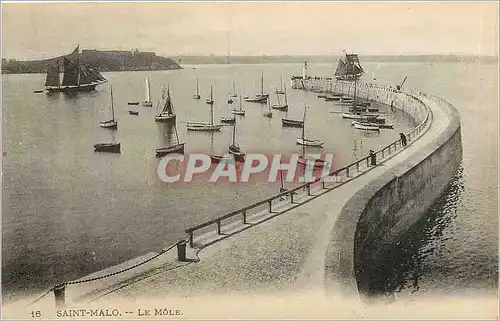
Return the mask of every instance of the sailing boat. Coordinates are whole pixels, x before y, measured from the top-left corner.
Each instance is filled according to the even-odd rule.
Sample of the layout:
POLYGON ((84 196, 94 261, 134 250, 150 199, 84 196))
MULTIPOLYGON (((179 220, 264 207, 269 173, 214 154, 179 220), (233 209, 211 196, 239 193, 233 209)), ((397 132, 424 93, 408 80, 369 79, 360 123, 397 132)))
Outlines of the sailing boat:
POLYGON ((272 118, 273 114, 272 114, 270 101, 268 98, 267 103, 267 107, 268 107, 267 111, 263 113, 264 118, 265 117, 272 118))
POLYGON ((200 99, 201 97, 199 93, 199 80, 198 75, 197 73, 196 82, 196 94, 193 95, 193 99, 200 99))
POLYGON ((157 149, 156 150, 156 157, 160 157, 173 153, 183 154, 184 152, 185 143, 180 143, 179 139, 176 125, 174 123, 174 129, 176 140, 176 144, 169 146, 157 149))
POLYGON ((146 78, 146 94, 145 101, 142 102, 142 106, 147 107, 152 107, 153 105, 152 100, 151 102, 150 85, 149 78, 146 78))
POLYGON ((242 98, 240 94, 239 96, 239 109, 233 109, 233 114, 238 115, 245 116, 245 110, 242 110, 242 98))
POLYGON ((283 78, 281 74, 280 89, 279 91, 276 87, 276 94, 282 94, 286 93, 284 91, 283 82, 283 78))
POLYGON ((307 106, 304 109, 304 117, 303 121, 304 125, 302 127, 302 136, 297 138, 296 140, 297 144, 301 145, 318 147, 322 147, 323 143, 322 141, 315 139, 305 138, 305 118, 307 106))
POLYGON ((60 61, 61 57, 55 59, 49 62, 47 69, 47 74, 44 86, 48 92, 79 92, 96 90, 95 89, 97 85, 107 82, 107 80, 96 70, 80 63, 79 44, 74 51, 70 54, 62 57, 63 63, 63 78, 61 84, 60 75, 60 61))
POLYGON ((101 121, 100 124, 101 127, 111 129, 116 129, 117 127, 117 121, 115 120, 114 111, 113 95, 112 86, 110 86, 111 104, 111 110, 112 116, 110 120, 105 121, 101 121))
POLYGON ((218 124, 214 124, 213 105, 213 87, 211 85, 210 95, 210 99, 212 103, 208 104, 210 105, 210 118, 209 122, 187 122, 187 128, 188 130, 197 131, 219 131, 222 127, 222 125, 218 124))
POLYGON ((233 89, 232 93, 229 93, 229 96, 232 98, 238 97, 237 96, 235 89, 235 83, 233 80, 233 89))
POLYGON ((162 93, 162 98, 158 104, 159 106, 163 103, 163 107, 160 113, 158 114, 154 117, 155 121, 160 122, 174 121, 175 123, 176 118, 170 94, 169 88, 168 86, 167 92, 167 96, 165 100, 165 91, 163 88, 162 93))
MULTIPOLYGON (((233 115, 232 117, 222 116, 220 117, 220 121, 223 123, 230 124, 234 124, 236 120, 235 116, 233 115)), ((230 103, 228 100, 228 107, 230 103)), ((232 104, 232 99, 231 102, 232 104)))
MULTIPOLYGON (((325 160, 312 158, 308 157, 305 153, 305 149, 306 145, 302 143, 302 148, 301 155, 299 155, 298 159, 298 163, 304 165, 304 166, 308 164, 313 163, 313 167, 317 168, 320 167, 324 167, 325 164, 328 164, 325 160)), ((305 131, 303 126, 301 138, 303 142, 305 139, 305 131)), ((307 107, 305 105, 304 109, 303 122, 305 122, 306 114, 306 109, 307 107)), ((298 139, 297 142, 299 142, 298 139)))
POLYGON ((244 161, 245 152, 242 152, 241 148, 236 142, 236 121, 233 125, 232 143, 231 144, 228 148, 229 153, 233 155, 235 160, 238 161, 244 161))
POLYGON ((335 78, 338 80, 349 80, 347 81, 357 80, 363 75, 364 71, 360 63, 359 58, 357 54, 347 54, 344 49, 345 57, 339 58, 339 59, 336 71, 335 72, 335 78))
POLYGON ((264 87, 263 72, 261 75, 261 93, 259 94, 257 94, 253 97, 244 97, 245 101, 249 102, 266 103, 269 97, 269 94, 264 94, 264 87))
POLYGON ((284 104, 281 104, 280 99, 280 94, 278 90, 276 90, 276 94, 278 102, 278 104, 273 104, 272 108, 275 109, 286 111, 288 110, 287 96, 286 93, 286 86, 282 92, 284 96, 284 104))

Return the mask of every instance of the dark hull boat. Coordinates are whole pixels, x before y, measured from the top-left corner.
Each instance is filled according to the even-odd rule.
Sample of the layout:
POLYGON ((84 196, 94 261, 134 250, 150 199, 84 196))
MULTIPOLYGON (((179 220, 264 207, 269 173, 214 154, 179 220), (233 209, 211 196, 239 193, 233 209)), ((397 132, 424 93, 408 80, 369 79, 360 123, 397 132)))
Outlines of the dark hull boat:
POLYGON ((299 120, 295 120, 282 118, 282 126, 287 127, 296 127, 301 128, 304 126, 304 122, 299 120))
POLYGON ((94 145, 94 151, 97 152, 120 153, 121 151, 121 144, 119 143, 99 143, 94 145))
POLYGON ((233 116, 232 118, 228 117, 221 117, 220 119, 221 123, 232 124, 234 124, 236 122, 236 118, 233 116))
POLYGON ((160 157, 164 156, 168 154, 176 153, 179 154, 184 154, 184 149, 185 143, 180 143, 178 144, 162 148, 156 149, 156 157, 160 157))
POLYGON ((134 115, 138 115, 139 113, 140 112, 136 111, 129 110, 129 114, 134 115))
POLYGON ((128 102, 128 105, 139 105, 139 102, 128 102))
POLYGON ((46 92, 87 92, 95 90, 95 87, 108 81, 97 71, 80 63, 79 50, 79 45, 77 48, 69 55, 62 57, 63 63, 63 78, 61 83, 60 76, 60 69, 59 58, 56 59, 56 62, 49 63, 47 70, 47 75, 45 85, 46 92))

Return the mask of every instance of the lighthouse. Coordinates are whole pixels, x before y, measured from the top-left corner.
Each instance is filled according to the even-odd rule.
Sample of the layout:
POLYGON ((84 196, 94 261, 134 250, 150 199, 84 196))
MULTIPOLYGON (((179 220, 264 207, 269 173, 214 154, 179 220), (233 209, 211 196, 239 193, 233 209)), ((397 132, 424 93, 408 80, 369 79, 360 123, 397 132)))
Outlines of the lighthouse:
POLYGON ((304 61, 302 76, 303 80, 306 80, 307 78, 307 61, 304 61))

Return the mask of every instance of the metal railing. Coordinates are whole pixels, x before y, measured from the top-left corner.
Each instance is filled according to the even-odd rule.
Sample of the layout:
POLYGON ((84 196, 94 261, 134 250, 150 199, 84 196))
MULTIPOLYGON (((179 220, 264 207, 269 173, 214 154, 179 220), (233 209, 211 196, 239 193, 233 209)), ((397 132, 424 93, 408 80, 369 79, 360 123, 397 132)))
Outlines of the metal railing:
MULTIPOLYGON (((345 182, 340 182, 332 187, 326 187, 325 178, 330 177, 346 177, 347 181, 357 177, 361 170, 362 166, 366 164, 366 169, 372 166, 370 161, 374 155, 376 160, 379 156, 383 159, 404 147, 402 143, 402 139, 398 139, 376 151, 372 154, 362 158, 313 181, 302 184, 299 186, 282 193, 278 194, 216 218, 206 222, 184 230, 189 236, 189 243, 190 247, 194 247, 194 232, 213 225, 215 226, 217 235, 223 235, 223 221, 236 216, 241 216, 242 224, 248 224, 248 212, 253 209, 263 205, 268 204, 268 213, 273 213, 273 201, 278 200, 283 201, 284 198, 289 199, 292 205, 294 202, 294 196, 303 191, 307 191, 307 195, 311 197, 311 188, 313 184, 320 183, 322 188, 330 190, 338 187, 345 182)), ((416 95, 409 93, 398 91, 396 93, 401 93, 414 100, 426 108, 426 116, 423 121, 405 135, 409 145, 424 131, 432 119, 432 112, 416 95)))

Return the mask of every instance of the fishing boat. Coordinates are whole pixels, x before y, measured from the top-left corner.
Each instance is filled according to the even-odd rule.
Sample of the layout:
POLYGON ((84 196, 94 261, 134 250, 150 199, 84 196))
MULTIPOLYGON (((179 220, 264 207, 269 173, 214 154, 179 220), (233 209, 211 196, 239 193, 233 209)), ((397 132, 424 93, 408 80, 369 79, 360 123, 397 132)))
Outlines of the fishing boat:
POLYGON ((138 100, 137 102, 128 102, 128 105, 139 105, 139 104, 138 100))
POLYGON ((374 131, 379 131, 380 129, 378 125, 372 123, 364 122, 356 122, 355 121, 354 126, 356 129, 374 131))
POLYGON ((261 93, 256 95, 252 97, 244 97, 244 100, 248 102, 265 103, 268 101, 269 95, 264 93, 264 87, 263 72, 261 75, 261 93))
MULTIPOLYGON (((298 163, 304 166, 313 164, 312 165, 314 169, 315 168, 323 167, 329 163, 322 159, 316 159, 308 156, 305 152, 306 145, 302 143, 302 148, 301 153, 298 158, 298 163)), ((304 126, 303 128, 301 138, 303 142, 305 139, 305 135, 304 126)), ((306 112, 304 108, 304 110, 303 123, 305 120, 305 116, 306 112)))
POLYGON ((302 128, 304 124, 302 120, 297 120, 282 118, 282 126, 287 127, 293 127, 302 128))
POLYGON ((235 161, 239 162, 243 162, 244 160, 245 154, 237 143, 236 140, 236 122, 234 122, 233 126, 232 141, 228 148, 228 152, 234 156, 235 161))
POLYGON ((175 123, 176 117, 172 101, 170 94, 169 87, 167 89, 167 94, 165 98, 165 91, 163 88, 162 93, 162 98, 159 102, 158 104, 159 106, 163 106, 160 113, 159 113, 154 117, 155 121, 160 122, 167 122, 174 121, 175 123))
POLYGON ((47 92, 83 92, 95 90, 95 87, 108 81, 95 69, 84 65, 80 63, 79 45, 75 50, 70 54, 63 57, 55 58, 48 63, 46 80, 44 85, 47 92), (61 58, 63 65, 63 78, 61 83, 60 76, 61 71, 60 64, 61 58))
POLYGON ((297 138, 296 140, 297 144, 301 145, 317 147, 322 147, 323 143, 323 142, 317 139, 306 138, 305 135, 305 129, 306 111, 307 107, 305 105, 304 109, 304 113, 302 131, 302 136, 297 138))
POLYGON ((168 154, 176 153, 179 154, 183 154, 184 152, 185 143, 181 143, 179 140, 177 129, 176 125, 174 125, 174 129, 176 141, 176 143, 172 145, 161 148, 156 149, 156 157, 162 157, 168 154))
POLYGON ((129 114, 134 115, 139 115, 139 112, 135 110, 129 110, 129 112, 128 110, 129 114))
POLYGON ((267 112, 266 110, 263 114, 263 116, 268 118, 272 118, 273 116, 271 109, 271 107, 270 100, 267 100, 267 112))
POLYGON ((198 75, 197 73, 196 82, 196 94, 193 95, 193 99, 200 99, 201 97, 199 93, 199 82, 198 75))
POLYGON ((236 93, 235 88, 235 83, 233 80, 233 88, 232 92, 229 93, 229 97, 234 98, 238 96, 236 93))
POLYGON ((240 94, 239 96, 239 108, 237 109, 233 109, 233 114, 243 116, 245 116, 246 113, 245 110, 242 109, 242 98, 240 94))
POLYGON ((97 152, 103 152, 116 153, 120 153, 121 151, 121 144, 119 143, 98 143, 94 145, 94 151, 97 152))
POLYGON ((212 103, 208 104, 210 105, 210 109, 209 122, 187 122, 187 129, 193 131, 217 131, 221 130, 222 126, 222 125, 218 124, 214 124, 213 105, 213 87, 211 85, 210 95, 210 99, 212 103))
POLYGON ((350 113, 342 113, 342 118, 348 119, 361 120, 367 120, 371 118, 376 118, 381 114, 377 113, 357 112, 351 113, 353 112, 348 112, 350 113))
POLYGON ((146 94, 145 101, 143 101, 141 105, 144 107, 152 107, 153 105, 152 100, 151 102, 150 85, 149 78, 146 78, 146 94))
POLYGON ((277 87, 275 93, 278 95, 283 94, 285 93, 283 83, 283 78, 281 74, 280 81, 280 87, 279 91, 277 87))
POLYGON ((111 119, 105 121, 101 121, 99 125, 103 128, 112 129, 116 129, 117 127, 117 122, 115 119, 114 111, 113 94, 112 86, 110 86, 111 105, 111 119))
POLYGON ((278 90, 276 90, 276 93, 278 104, 273 104, 272 107, 274 109, 285 111, 289 110, 288 109, 287 97, 286 92, 286 86, 282 91, 282 92, 284 96, 284 102, 285 103, 281 104, 280 99, 280 94, 278 90))
POLYGON ((227 117, 224 116, 220 117, 220 119, 221 123, 232 124, 234 124, 236 120, 237 119, 233 116, 234 117, 227 117))
POLYGON ((34 93, 43 93, 43 90, 34 90, 34 93))
POLYGON ((349 54, 344 50, 345 56, 339 58, 338 64, 335 73, 335 78, 338 80, 343 80, 350 81, 357 80, 363 75, 364 71, 360 63, 359 58, 357 54, 349 54))

